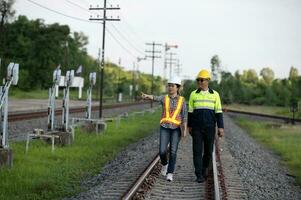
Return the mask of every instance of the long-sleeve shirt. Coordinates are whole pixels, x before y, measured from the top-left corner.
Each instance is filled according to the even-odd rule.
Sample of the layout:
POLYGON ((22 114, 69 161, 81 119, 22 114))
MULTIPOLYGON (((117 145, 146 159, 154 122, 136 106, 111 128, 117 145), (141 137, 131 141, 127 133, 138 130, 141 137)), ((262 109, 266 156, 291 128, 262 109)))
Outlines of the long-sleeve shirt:
MULTIPOLYGON (((187 123, 187 108, 185 99, 184 98, 181 110, 179 114, 180 114, 181 119, 181 123, 187 123)), ((170 100, 170 112, 173 112, 176 108, 180 96, 178 95, 175 97, 174 98, 169 96, 170 100)), ((162 105, 162 109, 165 109, 163 108, 164 104, 164 99, 165 95, 160 95, 162 96, 154 96, 154 101, 156 101, 160 103, 162 105)), ((178 128, 177 126, 171 123, 165 122, 161 124, 162 127, 167 128, 174 129, 178 128)), ((163 117, 163 112, 162 115, 163 117)))
POLYGON ((217 123, 218 128, 224 128, 222 110, 221 102, 219 94, 215 91, 209 88, 209 90, 204 92, 199 89, 192 92, 189 99, 188 121, 188 127, 207 127, 205 126, 215 127, 217 123))

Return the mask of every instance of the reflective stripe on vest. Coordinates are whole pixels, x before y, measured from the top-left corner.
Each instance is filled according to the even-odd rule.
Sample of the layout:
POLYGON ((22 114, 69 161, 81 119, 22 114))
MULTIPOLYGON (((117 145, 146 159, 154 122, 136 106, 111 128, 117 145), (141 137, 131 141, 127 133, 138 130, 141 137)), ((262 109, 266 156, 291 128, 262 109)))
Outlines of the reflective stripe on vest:
POLYGON ((166 95, 164 100, 165 104, 164 103, 165 108, 164 109, 165 111, 162 118, 161 119, 160 124, 167 122, 170 123, 177 125, 180 125, 181 123, 181 118, 179 121, 179 116, 178 116, 182 107, 183 102, 183 98, 184 97, 180 96, 178 101, 177 104, 175 111, 172 113, 169 112, 170 108, 170 98, 166 95), (164 115, 165 113, 165 117, 164 115))

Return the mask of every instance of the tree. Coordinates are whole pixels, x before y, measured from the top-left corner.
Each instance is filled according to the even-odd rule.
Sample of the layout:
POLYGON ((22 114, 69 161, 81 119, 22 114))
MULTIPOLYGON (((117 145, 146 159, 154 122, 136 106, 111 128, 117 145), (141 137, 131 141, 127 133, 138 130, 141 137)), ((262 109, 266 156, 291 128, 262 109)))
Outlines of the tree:
POLYGON ((297 78, 298 76, 298 69, 293 67, 293 65, 290 69, 289 76, 289 80, 293 80, 297 78))
POLYGON ((221 76, 220 72, 221 74, 220 64, 221 62, 218 56, 219 55, 214 55, 211 59, 211 67, 212 77, 213 81, 217 81, 219 83, 221 81, 221 77, 219 76, 221 76))
POLYGON ((250 69, 248 70, 244 70, 242 76, 242 80, 247 83, 249 83, 256 84, 258 80, 258 76, 256 71, 254 69, 250 69))
MULTIPOLYGON (((4 56, 4 51, 6 51, 6 49, 4 45, 4 43, 6 40, 5 27, 4 29, 5 24, 8 20, 14 16, 15 12, 12 7, 15 1, 16 0, 0 0, 0 13, 1 17, 0 22, 0 50, 1 48, 0 55, 0 59, 3 61, 4 56)), ((3 73, 4 69, 1 65, 2 65, 2 63, 6 64, 5 59, 4 60, 5 61, 0 63, 0 77, 1 79, 1 74, 3 73)))
POLYGON ((4 25, 7 21, 10 18, 14 16, 15 12, 12 7, 15 2, 15 0, 0 0, 0 13, 1 17, 0 26, 0 34, 2 34, 2 32, 4 25))
POLYGON ((234 75, 237 80, 240 80, 241 76, 240 72, 238 71, 240 70, 236 70, 234 75))
POLYGON ((274 74, 273 70, 268 67, 264 68, 263 68, 260 73, 260 74, 262 77, 264 81, 267 85, 271 85, 271 84, 274 79, 274 74))

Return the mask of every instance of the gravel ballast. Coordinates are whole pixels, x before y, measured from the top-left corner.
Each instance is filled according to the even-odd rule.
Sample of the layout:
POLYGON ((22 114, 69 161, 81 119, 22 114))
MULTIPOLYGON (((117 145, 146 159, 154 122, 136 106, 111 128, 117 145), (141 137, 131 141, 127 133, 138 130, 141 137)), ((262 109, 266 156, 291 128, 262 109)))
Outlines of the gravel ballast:
POLYGON ((228 115, 224 115, 225 129, 225 137, 229 146, 230 151, 233 156, 244 186, 247 190, 248 199, 258 199, 273 200, 277 199, 282 200, 296 200, 301 199, 301 188, 296 185, 294 178, 290 176, 288 171, 280 162, 280 158, 272 152, 258 143, 246 133, 246 131, 237 126, 228 115))
POLYGON ((63 200, 73 200, 96 199, 120 199, 121 195, 127 190, 122 187, 120 192, 119 188, 118 181, 124 179, 125 176, 128 179, 133 178, 130 183, 134 182, 135 177, 128 178, 128 174, 132 175, 134 171, 135 173, 140 172, 141 168, 145 168, 149 162, 153 159, 155 154, 158 153, 159 147, 159 130, 149 136, 140 140, 139 141, 128 146, 125 150, 120 152, 112 161, 107 163, 103 168, 101 172, 97 175, 88 180, 84 181, 82 186, 86 191, 81 193, 78 195, 71 198, 66 198, 63 200), (116 191, 114 195, 107 195, 108 191, 112 191, 116 191))

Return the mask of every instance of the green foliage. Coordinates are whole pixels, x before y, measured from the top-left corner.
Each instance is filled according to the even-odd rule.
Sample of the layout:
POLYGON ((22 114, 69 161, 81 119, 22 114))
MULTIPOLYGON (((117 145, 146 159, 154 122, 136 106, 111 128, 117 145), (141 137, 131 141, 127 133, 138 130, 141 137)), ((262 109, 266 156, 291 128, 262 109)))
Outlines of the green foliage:
POLYGON ((266 84, 270 85, 274 79, 274 74, 273 70, 267 67, 268 68, 263 68, 260 73, 260 75, 261 75, 263 79, 266 84))
MULTIPOLYGON (((52 85, 52 73, 57 66, 61 65, 62 75, 65 75, 66 71, 71 69, 76 70, 80 64, 83 66, 83 73, 80 75, 85 78, 85 88, 89 85, 88 77, 90 72, 98 72, 99 70, 99 65, 96 60, 88 55, 86 47, 89 41, 87 37, 81 32, 75 32, 71 34, 69 26, 56 23, 46 25, 42 19, 30 20, 25 16, 18 16, 16 20, 11 23, 4 24, 6 31, 2 33, 6 40, 0 40, 1 44, 0 58, 2 58, 2 61, 0 78, 4 77, 6 72, 6 66, 11 62, 16 62, 20 64, 20 72, 18 88, 24 91, 39 90, 46 90, 52 85)), ((114 63, 105 62, 104 85, 104 96, 108 97, 112 97, 116 95, 118 91, 124 92, 124 96, 129 96, 129 84, 139 85, 139 91, 146 91, 150 93, 151 85, 151 76, 147 74, 136 74, 133 81, 133 71, 126 71, 122 69, 114 63)), ((159 77, 154 77, 154 93, 159 95, 163 79, 159 77)), ((97 81, 94 93, 99 91, 99 87, 100 75, 97 73, 97 81)))
POLYGON ((213 80, 217 80, 218 78, 218 74, 220 71, 220 66, 221 62, 218 56, 219 55, 215 55, 211 58, 210 62, 211 64, 211 68, 212 78, 213 80))
POLYGON ((292 80, 296 79, 297 77, 298 79, 298 73, 299 75, 298 70, 298 69, 292 66, 290 69, 289 75, 289 79, 292 80))
POLYGON ((227 104, 236 103, 240 103, 250 105, 257 105, 280 106, 289 106, 293 103, 297 103, 301 101, 301 76, 296 77, 288 79, 274 79, 274 74, 272 70, 268 68, 263 68, 261 71, 262 79, 259 79, 255 70, 244 70, 242 76, 237 70, 234 77, 231 73, 222 72, 222 80, 219 85, 215 82, 211 82, 210 87, 217 90, 219 92, 222 99, 223 103, 227 104))
POLYGON ((92 134, 87 134, 77 129, 75 136, 75 141, 71 146, 65 147, 56 147, 54 154, 51 153, 51 146, 40 141, 32 141, 27 155, 24 153, 25 149, 25 142, 12 143, 11 147, 14 153, 14 165, 12 169, 2 169, 0 175, 0 199, 14 200, 19 199, 61 199, 64 197, 69 197, 78 193, 84 189, 81 186, 82 181, 99 173, 105 163, 114 158, 118 152, 124 149, 127 145, 147 136, 158 126, 160 116, 159 112, 146 114, 144 117, 139 116, 139 123, 136 116, 121 121, 120 127, 116 128, 114 122, 108 124, 108 129, 103 135, 99 136, 92 134))
POLYGON ((197 89, 197 85, 195 81, 189 80, 185 80, 183 86, 183 90, 181 95, 185 97, 186 101, 188 102, 190 95, 193 90, 197 89))

